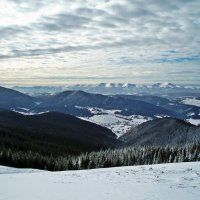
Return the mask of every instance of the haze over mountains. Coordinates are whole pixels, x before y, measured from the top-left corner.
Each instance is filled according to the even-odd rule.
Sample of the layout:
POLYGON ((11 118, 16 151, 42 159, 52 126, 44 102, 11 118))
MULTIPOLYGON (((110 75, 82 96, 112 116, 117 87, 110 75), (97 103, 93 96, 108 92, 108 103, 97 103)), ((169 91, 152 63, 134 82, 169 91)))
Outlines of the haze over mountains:
POLYGON ((164 96, 170 97, 174 97, 185 96, 191 94, 194 96, 199 96, 200 89, 200 85, 180 85, 164 82, 163 83, 147 84, 143 84, 121 83, 111 83, 89 84, 80 84, 61 86, 32 86, 34 87, 28 86, 25 87, 21 86, 14 86, 13 89, 17 90, 24 93, 28 93, 29 94, 38 96, 40 94, 45 94, 43 93, 52 94, 69 90, 80 90, 91 93, 109 94, 107 95, 116 94, 136 94, 164 96))

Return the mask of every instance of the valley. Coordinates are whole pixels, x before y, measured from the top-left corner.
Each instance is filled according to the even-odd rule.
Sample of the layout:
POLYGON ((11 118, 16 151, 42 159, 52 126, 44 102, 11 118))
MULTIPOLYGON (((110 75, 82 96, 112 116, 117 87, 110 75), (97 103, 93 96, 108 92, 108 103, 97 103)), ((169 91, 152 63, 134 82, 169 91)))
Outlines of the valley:
MULTIPOLYGON (((151 87, 144 87, 150 89, 148 94, 109 94, 109 95, 93 93, 77 90, 68 90, 52 94, 28 95, 15 90, 2 87, 0 89, 0 142, 1 160, 0 164, 4 164, 17 167, 33 167, 41 169, 57 170, 66 169, 92 168, 100 166, 120 166, 132 164, 141 164, 147 161, 131 161, 127 157, 127 161, 121 160, 120 151, 116 154, 117 161, 108 160, 109 156, 102 150, 113 149, 120 149, 137 146, 151 146, 154 150, 149 149, 153 156, 156 156, 155 151, 161 151, 160 147, 170 146, 180 148, 178 152, 173 152, 171 156, 177 155, 179 158, 182 151, 186 151, 185 146, 192 144, 198 153, 200 138, 200 108, 198 104, 199 97, 195 97, 197 88, 193 96, 183 96, 188 88, 175 86, 171 84, 158 84, 151 87), (181 88, 184 92, 177 97, 163 97, 162 93, 166 88, 175 92, 181 88), (102 157, 101 164, 95 165, 93 161, 89 162, 87 156, 94 160, 93 155, 98 155, 98 151, 103 151, 107 160, 102 157), (156 96, 149 93, 153 90, 160 91, 160 95, 156 96), (81 162, 70 156, 82 156, 78 158, 84 162, 82 167, 81 162)), ((193 156, 191 161, 197 161, 198 157, 190 146, 190 151, 193 156)), ((139 148, 133 151, 136 155, 143 150, 139 148)), ((189 159, 188 154, 183 160, 184 154, 180 159, 184 161, 189 159)), ((171 159, 168 154, 167 153, 166 157, 168 163, 171 159)), ((149 163, 157 163, 151 157, 149 163)), ((108 88, 112 88, 117 86, 111 84, 108 88)), ((107 85, 100 86, 107 88, 107 85)), ((163 149, 164 152, 169 150, 163 149)), ((174 161, 178 161, 173 157, 174 161)), ((163 162, 162 158, 159 162, 163 162)))
POLYGON ((21 91, 26 92, 26 94, 9 89, 5 89, 1 88, 0 93, 5 96, 2 98, 12 99, 13 103, 3 99, 1 100, 7 103, 5 105, 0 103, 0 108, 10 109, 11 110, 26 115, 32 115, 41 114, 49 112, 59 112, 73 115, 87 121, 89 121, 108 128, 114 132, 118 137, 126 133, 132 127, 134 127, 144 122, 158 118, 171 117, 177 118, 188 122, 197 126, 200 125, 200 113, 199 98, 197 95, 200 91, 199 87, 194 87, 175 85, 168 83, 153 84, 155 85, 114 84, 106 85, 107 84, 91 85, 73 85, 60 88, 58 87, 29 87, 25 88, 21 87, 13 87, 21 91), (65 91, 59 92, 65 89, 70 89, 65 91), (186 93, 192 95, 187 97, 186 93), (95 89, 95 93, 87 93, 90 92, 94 92, 95 89), (133 92, 137 89, 138 92, 133 92), (52 93, 49 92, 53 89, 52 93), (80 91, 81 88, 84 91, 80 91), (96 92, 102 92, 99 94, 96 92))

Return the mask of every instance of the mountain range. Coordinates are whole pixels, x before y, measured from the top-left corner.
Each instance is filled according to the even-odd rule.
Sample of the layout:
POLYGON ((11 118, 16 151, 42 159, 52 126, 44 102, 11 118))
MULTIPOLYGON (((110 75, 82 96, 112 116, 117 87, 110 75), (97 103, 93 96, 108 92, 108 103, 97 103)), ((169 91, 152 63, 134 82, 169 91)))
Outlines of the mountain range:
POLYGON ((157 118, 157 116, 168 116, 186 120, 189 119, 197 120, 200 119, 200 108, 199 104, 200 100, 196 97, 182 97, 171 99, 164 97, 152 95, 125 95, 121 94, 113 95, 105 95, 85 92, 83 91, 66 91, 52 95, 42 95, 35 97, 13 90, 1 87, 0 90, 0 108, 10 109, 21 113, 28 114, 40 113, 52 111, 65 113, 80 117, 84 117, 88 118, 94 115, 88 108, 99 108, 107 110, 117 110, 116 113, 124 116, 139 115, 147 117, 157 118))
POLYGON ((161 107, 151 104, 147 102, 131 99, 124 98, 117 96, 109 96, 98 94, 87 93, 82 91, 67 91, 54 95, 52 95, 42 101, 40 105, 39 105, 34 109, 40 112, 47 110, 53 110, 57 111, 71 114, 79 116, 85 116, 87 117, 91 115, 88 111, 87 107, 91 107, 107 109, 111 110, 114 109, 121 110, 120 114, 127 115, 136 114, 140 115, 149 116, 153 117, 155 114, 176 116, 176 113, 173 112, 161 107))
POLYGON ((129 145, 150 144, 157 145, 180 144, 187 141, 192 142, 195 138, 199 140, 199 127, 193 125, 186 122, 188 119, 200 121, 200 108, 198 105, 199 98, 195 97, 186 97, 171 99, 159 96, 151 95, 123 95, 125 94, 110 95, 94 94, 82 91, 66 91, 52 95, 30 96, 11 89, 0 87, 0 124, 1 136, 5 138, 5 133, 9 133, 9 138, 2 140, 1 145, 5 146, 5 141, 9 141, 17 147, 19 141, 22 147, 27 146, 23 143, 27 138, 30 144, 34 137, 37 145, 40 140, 42 145, 53 146, 54 151, 57 152, 53 141, 56 141, 62 146, 63 152, 80 153, 84 151, 88 151, 97 150, 102 148, 117 147, 123 142, 129 145), (123 134, 120 132, 118 136, 123 135, 117 140, 115 133, 120 130, 120 126, 123 127, 123 134))
POLYGON ((126 94, 149 95, 164 96, 170 98, 180 97, 188 95, 197 96, 199 96, 200 90, 200 85, 180 85, 164 82, 163 83, 147 84, 143 84, 121 83, 110 83, 88 84, 80 84, 61 86, 31 86, 27 87, 19 86, 14 86, 13 89, 18 91, 36 96, 47 94, 53 94, 62 92, 68 90, 80 90, 91 93, 97 93, 109 95, 118 94, 126 94))

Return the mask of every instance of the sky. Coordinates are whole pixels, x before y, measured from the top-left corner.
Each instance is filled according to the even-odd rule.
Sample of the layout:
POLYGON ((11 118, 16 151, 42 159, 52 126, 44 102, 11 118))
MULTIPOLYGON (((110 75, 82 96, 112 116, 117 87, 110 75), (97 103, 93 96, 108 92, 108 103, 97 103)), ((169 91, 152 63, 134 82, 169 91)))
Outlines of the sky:
POLYGON ((28 0, 0 0, 0 85, 61 85, 79 83, 98 83, 102 82, 123 83, 145 83, 168 82, 180 84, 200 84, 200 0, 94 0, 28 0))

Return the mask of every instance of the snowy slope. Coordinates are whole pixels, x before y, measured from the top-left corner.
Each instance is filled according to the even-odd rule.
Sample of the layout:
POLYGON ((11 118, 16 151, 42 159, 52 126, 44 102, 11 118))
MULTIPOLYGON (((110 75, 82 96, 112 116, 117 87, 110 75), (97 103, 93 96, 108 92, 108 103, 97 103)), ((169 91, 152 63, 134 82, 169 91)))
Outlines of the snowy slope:
MULTIPOLYGON (((200 100, 199 98, 191 97, 183 97, 181 98, 180 99, 180 103, 188 105, 195 106, 200 108, 200 100)), ((194 112, 190 112, 192 113, 188 113, 188 119, 187 117, 186 121, 190 122, 190 123, 195 125, 198 126, 200 125, 200 114, 199 112, 198 117, 192 117, 196 115, 195 114, 194 112)))
POLYGON ((188 98, 190 97, 186 98, 185 97, 182 101, 182 103, 187 105, 191 105, 195 106, 200 107, 200 99, 199 99, 192 97, 188 98))
MULTIPOLYGON (((77 171, 51 172, 41 171, 30 173, 26 171, 24 173, 20 170, 14 174, 12 167, 10 175, 7 168, 6 174, 0 174, 0 199, 7 200, 64 200, 68 199, 75 200, 130 200, 132 199, 141 200, 197 200, 200 196, 200 162, 193 163, 164 164, 144 166, 124 167, 105 169, 101 169, 77 171)), ((0 172, 5 170, 4 168, 0 167, 0 172)))
POLYGON ((40 172, 43 170, 31 169, 20 169, 11 167, 1 166, 0 164, 0 175, 3 174, 8 174, 23 173, 29 173, 40 172))
POLYGON ((190 118, 186 120, 188 122, 194 125, 199 126, 200 124, 200 119, 194 119, 190 118))

